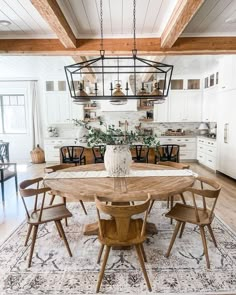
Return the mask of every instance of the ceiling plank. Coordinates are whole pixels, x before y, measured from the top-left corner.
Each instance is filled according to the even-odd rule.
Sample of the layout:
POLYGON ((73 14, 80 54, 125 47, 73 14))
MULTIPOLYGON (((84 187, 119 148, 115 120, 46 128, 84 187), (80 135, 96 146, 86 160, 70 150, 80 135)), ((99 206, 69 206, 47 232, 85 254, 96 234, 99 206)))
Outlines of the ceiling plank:
MULTIPOLYGON (((198 54, 236 54, 236 37, 180 37, 171 48, 161 48, 160 42, 160 38, 152 38, 136 39, 138 51, 138 55, 144 55, 148 56, 155 55, 176 55, 187 54, 191 55, 198 54)), ((0 39, 0 54, 15 55, 43 55, 60 56, 64 55, 69 56, 99 56, 100 52, 100 39, 85 39, 77 40, 78 48, 65 48, 58 39, 53 39, 0 39)), ((106 55, 130 55, 133 47, 133 39, 104 39, 104 47, 106 50, 106 55)))
MULTIPOLYGON (((91 68, 85 68, 84 71, 86 73, 86 77, 91 83, 95 83, 96 81, 96 76, 91 68)), ((84 62, 88 59, 86 57, 82 56, 74 56, 72 57, 76 64, 77 63, 84 62)))
POLYGON ((176 41, 180 36, 183 31, 188 24, 196 13, 202 4, 203 4, 204 0, 178 0, 178 1, 164 30, 161 36, 161 47, 166 48, 171 48, 176 41))
POLYGON ((70 27, 59 6, 56 1, 57 0, 31 0, 31 2, 45 20, 56 34, 62 44, 67 48, 76 48, 77 42, 76 43, 76 38, 70 27))
MULTIPOLYGON (((143 74, 142 79, 143 82, 148 82, 151 78, 153 75, 154 74, 149 72, 153 70, 151 69, 150 68, 148 72, 147 70, 147 72, 143 74)), ((163 56, 158 56, 154 58, 152 58, 153 61, 158 62, 162 62, 165 57, 166 56, 161 55, 163 56)))

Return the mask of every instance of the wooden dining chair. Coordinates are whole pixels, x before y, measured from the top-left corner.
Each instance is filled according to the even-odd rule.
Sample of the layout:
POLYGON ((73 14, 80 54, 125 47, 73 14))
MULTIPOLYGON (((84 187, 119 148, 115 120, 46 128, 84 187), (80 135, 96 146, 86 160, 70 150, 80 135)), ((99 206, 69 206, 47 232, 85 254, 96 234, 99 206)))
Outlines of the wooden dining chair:
POLYGON ((104 155, 106 150, 106 146, 104 145, 100 145, 98 146, 93 146, 92 149, 93 154, 94 158, 94 162, 95 164, 98 163, 104 163, 104 155))
POLYGON ((18 193, 18 186, 17 169, 17 165, 16 163, 4 162, 6 163, 0 161, 0 174, 1 192, 3 205, 5 202, 5 182, 12 178, 16 179, 15 180, 15 184, 16 194, 18 193))
POLYGON ((194 224, 199 226, 201 236, 207 265, 207 268, 210 268, 210 264, 205 233, 205 227, 207 227, 210 234, 215 247, 217 247, 216 239, 215 239, 211 225, 214 218, 214 211, 221 187, 218 183, 211 179, 203 177, 197 177, 197 180, 200 182, 201 188, 189 187, 184 192, 189 192, 192 196, 192 205, 176 203, 174 207, 166 214, 166 217, 171 218, 176 220, 176 225, 169 247, 165 256, 169 257, 171 250, 177 235, 180 229, 180 237, 181 239, 185 226, 185 224, 188 223, 194 224), (208 208, 206 202, 207 199, 211 199, 211 204, 208 208), (200 197, 201 205, 197 201, 197 196, 200 197))
POLYGON ((71 212, 68 210, 64 204, 60 204, 45 206, 46 193, 50 191, 51 189, 47 187, 40 188, 40 185, 44 178, 37 178, 35 179, 26 180, 20 183, 19 188, 20 194, 26 211, 28 227, 28 230, 26 238, 25 245, 26 247, 30 236, 32 231, 33 231, 31 247, 29 259, 28 263, 28 267, 31 267, 32 258, 38 230, 39 225, 44 224, 50 222, 54 222, 58 231, 59 235, 64 241, 69 254, 72 258, 72 254, 61 223, 61 220, 72 216, 71 212), (34 205, 33 210, 29 210, 26 203, 25 199, 30 197, 34 197, 34 205), (40 195, 42 196, 42 200, 40 204, 39 200, 40 195))
POLYGON ((151 291, 151 287, 144 263, 147 261, 143 246, 143 243, 146 239, 146 234, 145 232, 148 210, 150 203, 150 195, 144 203, 136 205, 126 205, 122 206, 116 205, 108 205, 103 202, 101 197, 95 197, 95 199, 97 210, 99 229, 99 233, 98 237, 101 244, 98 259, 98 264, 100 261, 104 247, 106 247, 104 258, 100 272, 97 285, 96 292, 99 292, 104 273, 110 250, 111 246, 135 246, 138 257, 146 282, 149 291, 151 291), (100 212, 110 215, 113 219, 101 219, 100 212), (144 219, 141 218, 133 219, 131 217, 140 213, 144 213, 144 219))
POLYGON ((62 163, 73 163, 77 165, 79 165, 86 164, 86 158, 84 154, 83 156, 84 151, 84 147, 82 146, 64 146, 60 148, 62 163))
MULTIPOLYGON (((72 164, 67 163, 69 164, 61 164, 50 166, 44 168, 44 172, 48 174, 61 170, 66 169, 71 167, 75 167, 75 164, 71 163, 72 164)), ((52 195, 52 196, 49 204, 52 205, 55 199, 56 195, 55 195, 51 192, 48 193, 52 195)), ((82 200, 79 200, 80 203, 83 210, 85 214, 86 216, 87 214, 87 212, 85 208, 84 204, 82 200)), ((66 205, 66 199, 67 198, 63 197, 63 204, 66 205)), ((66 226, 68 226, 68 222, 66 218, 65 221, 66 226)))
POLYGON ((148 161, 149 151, 149 147, 145 145, 132 145, 131 148, 132 159, 134 162, 141 163, 148 163, 149 159, 148 161))
POLYGON ((180 146, 175 144, 164 144, 166 145, 161 145, 157 146, 156 150, 155 159, 155 164, 159 162, 171 161, 172 162, 179 162, 179 154, 180 146))
MULTIPOLYGON (((158 165, 166 166, 167 168, 165 169, 168 169, 168 167, 176 168, 177 169, 189 169, 190 167, 190 165, 184 163, 180 163, 168 161, 164 161, 166 162, 158 162, 158 165)), ((177 195, 169 195, 167 201, 167 208, 173 208, 174 201, 174 197, 177 195)), ((155 201, 156 200, 152 200, 151 203, 149 210, 149 214, 150 213, 155 201)), ((181 199, 185 204, 185 200, 184 197, 182 193, 179 193, 181 194, 177 194, 181 197, 181 199)), ((172 223, 172 218, 171 220, 171 225, 172 223)))

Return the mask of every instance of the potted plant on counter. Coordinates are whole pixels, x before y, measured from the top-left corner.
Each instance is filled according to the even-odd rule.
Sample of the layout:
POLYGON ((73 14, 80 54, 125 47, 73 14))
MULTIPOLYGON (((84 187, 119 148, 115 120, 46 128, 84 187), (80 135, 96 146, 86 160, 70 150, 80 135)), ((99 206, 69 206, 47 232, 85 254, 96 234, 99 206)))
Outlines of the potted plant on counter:
POLYGON ((130 165, 132 161, 132 158, 130 150, 130 145, 135 143, 144 144, 149 146, 156 147, 159 143, 157 136, 149 135, 144 135, 140 132, 128 131, 128 125, 127 120, 124 125, 124 130, 117 128, 113 125, 108 125, 101 121, 100 122, 101 128, 95 128, 90 126, 88 122, 84 122, 80 120, 74 119, 74 126, 82 126, 89 131, 84 137, 89 147, 94 146, 102 145, 106 145, 106 151, 104 157, 104 163, 105 167, 108 172, 109 176, 117 177, 124 176, 128 174, 130 169, 130 165))

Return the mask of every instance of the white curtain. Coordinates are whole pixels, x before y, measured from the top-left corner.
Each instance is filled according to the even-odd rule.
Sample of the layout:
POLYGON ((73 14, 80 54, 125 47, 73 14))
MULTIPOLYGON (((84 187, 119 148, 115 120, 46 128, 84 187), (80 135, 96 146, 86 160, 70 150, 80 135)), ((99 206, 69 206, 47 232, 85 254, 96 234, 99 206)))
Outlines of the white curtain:
POLYGON ((43 144, 42 129, 40 117, 40 107, 39 103, 38 86, 38 82, 36 81, 30 81, 30 95, 32 120, 32 149, 34 149, 38 144, 42 147, 43 144))

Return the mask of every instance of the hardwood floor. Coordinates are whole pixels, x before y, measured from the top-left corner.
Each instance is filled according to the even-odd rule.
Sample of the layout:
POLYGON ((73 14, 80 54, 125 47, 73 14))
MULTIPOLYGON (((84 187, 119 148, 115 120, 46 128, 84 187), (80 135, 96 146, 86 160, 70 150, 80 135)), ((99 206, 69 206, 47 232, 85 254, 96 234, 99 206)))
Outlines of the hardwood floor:
MULTIPOLYGON (((222 189, 218 201, 215 212, 225 223, 235 231, 236 231, 236 181, 225 176, 221 174, 216 174, 202 166, 196 163, 189 163, 192 170, 202 176, 210 177, 218 181, 222 185, 222 189)), ((0 242, 4 241, 11 233, 25 218, 25 213, 22 202, 20 196, 16 196, 14 184, 14 179, 10 179, 9 181, 5 183, 5 197, 6 201, 4 207, 0 199, 0 242)), ((44 175, 43 171, 45 164, 27 164, 25 165, 18 165, 18 174, 19 182, 23 180, 33 178, 44 175)))

